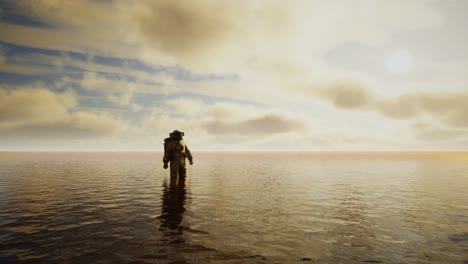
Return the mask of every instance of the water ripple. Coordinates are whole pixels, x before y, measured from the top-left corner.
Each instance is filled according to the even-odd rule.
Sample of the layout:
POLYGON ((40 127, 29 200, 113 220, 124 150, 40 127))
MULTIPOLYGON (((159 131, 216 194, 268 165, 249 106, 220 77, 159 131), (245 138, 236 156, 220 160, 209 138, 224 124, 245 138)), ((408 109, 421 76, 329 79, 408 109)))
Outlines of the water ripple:
POLYGON ((468 159, 448 156, 386 155, 337 155, 310 153, 200 153, 196 165, 190 168, 188 179, 175 181, 168 178, 168 172, 160 167, 161 153, 1 153, 0 158, 0 263, 303 263, 462 263, 467 261, 467 195, 465 189, 468 172, 468 159))

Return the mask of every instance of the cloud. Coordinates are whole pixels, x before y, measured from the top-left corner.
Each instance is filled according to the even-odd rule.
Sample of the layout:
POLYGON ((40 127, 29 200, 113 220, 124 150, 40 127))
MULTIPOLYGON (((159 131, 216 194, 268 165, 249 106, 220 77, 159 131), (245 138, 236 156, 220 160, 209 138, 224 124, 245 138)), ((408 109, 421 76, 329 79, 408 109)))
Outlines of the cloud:
POLYGON ((340 108, 347 109, 358 109, 363 108, 369 105, 372 101, 372 97, 363 84, 355 81, 338 81, 330 84, 327 88, 322 91, 322 95, 329 100, 336 106, 340 108))
POLYGON ((433 93, 423 92, 409 92, 393 98, 384 97, 369 91, 371 90, 361 84, 347 81, 328 83, 321 91, 321 97, 332 103, 338 108, 349 110, 375 111, 387 117, 394 119, 408 119, 420 117, 427 115, 433 117, 449 127, 458 128, 468 128, 468 103, 468 92, 462 92, 433 93))
POLYGON ((46 139, 51 140, 94 138, 109 136, 126 129, 127 125, 123 122, 107 115, 73 111, 77 106, 78 102, 75 95, 69 92, 63 93, 57 93, 41 88, 24 88, 22 89, 10 90, 0 89, 0 135, 3 143, 10 141, 16 142, 20 144, 22 140, 35 141, 36 143, 46 139))
POLYGON ((205 70, 218 71, 228 69, 235 69, 263 53, 261 57, 274 55, 273 50, 280 51, 279 46, 288 38, 279 38, 279 36, 286 35, 291 21, 290 4, 278 1, 260 2, 254 2, 245 0, 222 2, 214 0, 188 1, 178 1, 162 0, 160 1, 140 1, 138 5, 129 6, 131 20, 135 26, 136 32, 144 46, 143 57, 166 62, 170 64, 177 63, 196 70, 205 70))
POLYGON ((441 116, 442 122, 446 125, 450 127, 459 128, 468 128, 468 103, 468 92, 456 92, 451 93, 447 93, 443 95, 423 94, 421 95, 420 100, 421 108, 425 111, 441 116))
POLYGON ((77 59, 64 52, 61 56, 48 55, 37 53, 15 53, 11 58, 17 65, 21 65, 23 67, 35 69, 39 68, 48 71, 48 73, 55 73, 60 72, 64 74, 72 73, 73 74, 88 73, 92 72, 126 76, 139 76, 150 77, 150 75, 143 72, 116 65, 117 66, 110 66, 92 62, 92 55, 86 54, 82 54, 88 56, 88 60, 77 59))
POLYGON ((46 74, 51 73, 51 71, 43 68, 28 66, 9 64, 5 64, 1 62, 2 58, 0 58, 0 72, 5 72, 18 74, 31 75, 35 75, 46 74))
POLYGON ((98 33, 92 32, 81 32, 78 35, 75 31, 71 31, 56 29, 47 29, 10 24, 0 23, 1 40, 5 42, 23 46, 44 49, 63 50, 68 51, 89 52, 93 54, 110 54, 121 57, 128 57, 130 53, 126 44, 119 41, 117 36, 113 37, 109 36, 106 40, 105 36, 98 33), (109 40, 113 38, 113 42, 109 40))
POLYGON ((468 114, 467 116, 468 111, 468 107, 466 104, 466 100, 464 104, 465 105, 459 105, 458 109, 456 110, 447 117, 444 119, 444 123, 449 126, 451 127, 462 128, 468 128, 468 114))
POLYGON ((447 126, 455 128, 459 127, 461 128, 468 127, 468 115, 466 115, 468 108, 467 104, 468 100, 468 93, 464 92, 454 92, 441 94, 437 93, 413 92, 398 97, 393 99, 381 100, 375 105, 376 110, 388 117, 402 119, 407 119, 425 115, 429 115, 434 117, 447 126))
MULTIPOLYGON (((109 101, 117 105, 122 106, 129 106, 133 105, 135 91, 140 87, 146 85, 140 85, 134 82, 127 81, 125 78, 119 79, 110 79, 100 76, 94 72, 90 72, 83 75, 82 79, 78 81, 70 81, 71 83, 75 83, 80 85, 84 89, 91 91, 97 92, 109 101)), ((121 76, 117 74, 116 76, 121 76)))
POLYGON ((243 11, 238 4, 222 3, 218 1, 206 1, 204 0, 195 2, 162 0, 164 1, 150 1, 145 9, 146 13, 137 18, 139 28, 152 45, 158 50, 172 54, 191 57, 200 55, 217 48, 218 44, 229 40, 234 31, 239 31, 237 22, 243 11))
POLYGON ((7 58, 5 54, 3 46, 0 45, 0 72, 5 72, 19 74, 42 74, 49 73, 50 71, 46 69, 42 68, 20 65, 16 64, 11 64, 7 62, 7 58))
MULTIPOLYGON (((426 131, 408 133, 407 123, 427 118, 441 125, 440 130, 455 131, 468 127, 464 92, 449 94, 445 92, 421 93, 414 90, 437 86, 441 83, 451 89, 464 89, 463 72, 467 66, 461 61, 456 65, 437 59, 437 68, 430 71, 439 73, 428 77, 426 63, 417 47, 427 47, 427 35, 438 36, 456 22, 440 19, 451 14, 438 7, 439 1, 414 0, 402 5, 401 1, 376 4, 366 0, 349 3, 345 0, 329 1, 231 1, 201 0, 196 2, 163 0, 117 1, 12 0, 7 4, 16 6, 10 11, 42 25, 20 25, 6 19, 0 25, 1 41, 44 50, 28 49, 7 44, 8 56, 4 65, 0 53, 0 71, 33 75, 43 74, 42 69, 54 72, 54 76, 26 76, 48 82, 60 74, 67 76, 61 85, 54 83, 53 87, 71 87, 81 94, 51 92, 38 87, 28 90, 19 86, 17 94, 2 88, 0 100, 0 135, 11 137, 60 139, 105 138, 125 132, 126 140, 115 140, 113 144, 130 145, 134 142, 157 140, 176 128, 188 131, 198 145, 248 147, 252 146, 280 148, 293 142, 304 143, 300 148, 316 145, 340 148, 368 146, 392 146, 414 142, 414 137, 437 138, 426 131), (389 76, 383 72, 385 53, 398 48, 413 51, 415 70, 406 76, 389 76), (211 80, 185 78, 178 71, 216 77, 211 80), (340 61, 330 61, 327 52, 345 59, 349 69, 339 68, 340 61), (348 48, 356 44, 374 53, 361 52, 357 56, 345 57, 356 50, 348 48), (307 87, 314 98, 322 98, 320 103, 302 95, 302 87, 307 87), (459 73, 441 79, 441 70, 451 71, 454 67, 459 73), (412 41, 404 36, 423 35, 423 41, 412 41), (46 50, 64 50, 62 56, 54 56, 46 50), (106 58, 110 56, 130 59, 110 65, 116 58, 106 58), (235 77, 228 80, 218 78, 220 72, 235 77), (312 133, 305 135, 311 122, 314 128, 312 133), (130 127, 117 116, 139 127, 130 127), (407 40, 402 48, 401 38, 407 40), (340 80, 343 74, 351 77, 340 80), (379 85, 372 85, 374 79, 379 85)), ((463 38, 451 38, 458 48, 466 46, 463 38)))
POLYGON ((208 102, 193 98, 180 98, 173 100, 169 100, 154 108, 152 112, 145 115, 143 119, 141 133, 149 133, 151 138, 159 138, 156 144, 160 144, 161 139, 167 136, 169 132, 177 129, 186 132, 188 143, 196 149, 213 150, 229 149, 233 150, 262 149, 262 142, 270 142, 270 148, 275 141, 275 146, 284 145, 285 141, 279 138, 296 135, 295 140, 299 141, 303 134, 307 132, 307 120, 299 115, 292 116, 290 112, 239 103, 231 102, 208 102))
POLYGON ((112 21, 112 13, 108 10, 111 6, 99 1, 77 1, 55 0, 38 0, 34 1, 22 0, 15 0, 10 1, 16 8, 29 15, 36 20, 47 24, 50 26, 83 28, 84 27, 98 27, 104 23, 106 24, 112 21), (96 24, 95 21, 100 21, 100 24, 96 24))
POLYGON ((388 117, 396 119, 407 119, 412 118, 417 116, 421 113, 416 101, 417 101, 414 95, 404 95, 394 99, 382 99, 375 104, 375 109, 382 114, 388 117))
POLYGON ((416 138, 423 141, 457 141, 464 138, 466 139, 468 134, 466 130, 462 130, 456 129, 456 130, 437 127, 433 125, 427 123, 423 123, 419 122, 412 125, 413 132, 416 138))
POLYGON ((46 26, 39 27, 5 23, 0 23, 1 40, 5 42, 23 46, 45 49, 85 52, 93 54, 110 54, 121 57, 128 57, 135 53, 134 50, 129 48, 131 42, 130 38, 130 24, 125 22, 125 13, 120 12, 114 2, 98 1, 80 1, 46 0, 31 1, 23 0, 7 0, 9 5, 13 7, 11 11, 16 15, 21 15, 46 26), (127 37, 125 39, 121 37, 124 33, 127 37))
POLYGON ((200 100, 195 99, 181 98, 178 98, 174 99, 165 100, 163 105, 166 105, 168 109, 168 112, 176 113, 181 115, 192 116, 196 116, 205 113, 206 109, 207 109, 207 105, 200 100))
MULTIPOLYGON (((4 63, 6 60, 4 53, 3 47, 1 45, 0 48, 0 65, 4 63)), ((1 17, 1 12, 0 15, 1 17)))
POLYGON ((202 126, 209 134, 232 134, 252 136, 269 135, 277 134, 281 133, 303 131, 306 126, 299 121, 275 114, 266 115, 238 122, 227 122, 219 120, 215 120, 207 122, 202 126))
POLYGON ((116 132, 123 130, 125 127, 122 123, 108 116, 82 112, 73 113, 58 120, 53 121, 49 120, 45 121, 24 123, 16 126, 0 128, 0 134, 2 137, 16 140, 35 140, 39 141, 44 140, 50 141, 70 139, 81 140, 91 138, 101 138, 116 134, 116 132))
POLYGON ((299 51, 296 55, 304 55, 303 51, 318 49, 322 51, 343 41, 382 42, 403 29, 417 30, 439 25, 443 21, 436 5, 432 2, 417 0, 407 2, 402 6, 401 2, 372 3, 365 1, 352 2, 340 1, 325 2, 321 1, 252 1, 245 0, 222 2, 214 0, 186 1, 161 0, 119 1, 12 0, 6 1, 15 8, 15 12, 50 26, 43 30, 29 32, 43 34, 23 35, 25 28, 15 27, 17 34, 13 35, 13 28, 0 27, 5 39, 31 45, 35 44, 46 48, 61 47, 67 50, 71 48, 84 50, 117 51, 133 54, 132 50, 143 48, 147 45, 156 50, 182 60, 204 57, 220 57, 218 62, 226 61, 224 57, 231 57, 230 50, 234 57, 244 54, 247 61, 259 53, 264 58, 274 56, 276 52, 287 53, 299 51), (64 34, 66 30, 74 30, 69 34, 64 34), (45 46, 47 38, 49 47, 45 46))
POLYGON ((68 109, 73 108, 77 103, 76 98, 70 93, 57 94, 45 89, 40 89, 27 88, 23 89, 10 90, 0 89, 0 121, 4 127, 7 124, 11 124, 42 120, 57 120, 68 114, 68 109))

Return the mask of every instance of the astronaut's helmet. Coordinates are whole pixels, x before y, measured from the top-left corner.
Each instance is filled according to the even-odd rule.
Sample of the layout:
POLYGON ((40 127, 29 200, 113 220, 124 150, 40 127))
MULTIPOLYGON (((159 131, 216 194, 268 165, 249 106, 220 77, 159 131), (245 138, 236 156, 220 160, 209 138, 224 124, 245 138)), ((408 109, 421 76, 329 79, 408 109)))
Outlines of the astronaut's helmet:
POLYGON ((174 130, 173 132, 169 134, 170 137, 176 140, 181 140, 184 135, 184 132, 181 132, 177 130, 174 130))

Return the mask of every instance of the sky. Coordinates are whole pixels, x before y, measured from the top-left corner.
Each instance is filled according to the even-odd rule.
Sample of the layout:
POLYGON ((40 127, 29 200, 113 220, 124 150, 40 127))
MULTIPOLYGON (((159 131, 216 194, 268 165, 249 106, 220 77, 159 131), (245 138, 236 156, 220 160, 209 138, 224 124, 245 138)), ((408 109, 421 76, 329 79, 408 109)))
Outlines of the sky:
POLYGON ((0 151, 56 150, 99 151, 125 150, 160 151, 165 137, 175 129, 185 132, 185 141, 192 151, 266 150, 313 151, 468 151, 468 6, 468 1, 460 0, 326 0, 291 1, 259 0, 220 1, 216 0, 136 0, 132 1, 118 0, 2 0, 0 4, 0 151))

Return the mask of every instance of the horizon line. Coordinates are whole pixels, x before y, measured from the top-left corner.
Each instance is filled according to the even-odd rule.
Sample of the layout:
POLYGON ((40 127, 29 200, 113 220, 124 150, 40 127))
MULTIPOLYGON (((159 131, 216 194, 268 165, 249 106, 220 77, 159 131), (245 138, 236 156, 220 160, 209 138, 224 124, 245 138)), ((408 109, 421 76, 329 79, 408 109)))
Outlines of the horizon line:
MULTIPOLYGON (((364 153, 369 152, 393 153, 397 152, 402 153, 433 153, 437 152, 442 153, 463 153, 468 152, 468 150, 197 150, 194 152, 211 152, 215 153, 224 152, 303 152, 326 153, 364 153)), ((51 153, 56 152, 79 152, 84 153, 89 152, 104 153, 117 152, 115 153, 128 152, 136 152, 149 153, 147 152, 162 153, 164 150, 1 150, 0 148, 0 153, 13 152, 47 152, 51 153)))

